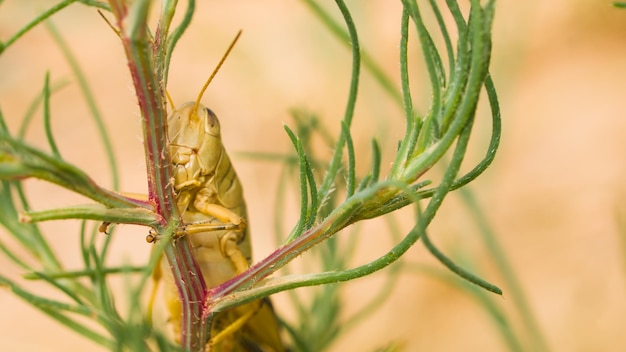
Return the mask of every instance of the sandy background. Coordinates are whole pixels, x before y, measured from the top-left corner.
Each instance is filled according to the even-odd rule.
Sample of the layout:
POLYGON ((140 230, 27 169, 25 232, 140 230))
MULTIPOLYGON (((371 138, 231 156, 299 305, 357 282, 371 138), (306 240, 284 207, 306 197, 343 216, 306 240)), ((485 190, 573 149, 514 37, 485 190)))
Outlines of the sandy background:
MULTIPOLYGON (((499 1, 495 23, 492 73, 500 94, 504 128, 501 150, 492 168, 472 186, 521 281, 544 336, 554 351, 620 351, 626 348, 625 254, 617 226, 617 213, 626 214, 625 190, 626 102, 626 10, 611 9, 607 0, 499 1)), ((336 133, 348 87, 350 68, 350 53, 324 30, 302 3, 272 0, 260 2, 200 1, 192 26, 173 56, 169 90, 177 104, 193 98, 238 29, 245 31, 242 39, 203 99, 221 118, 225 143, 230 151, 285 152, 290 147, 281 122, 293 124, 287 110, 297 107, 319 114, 336 133)), ((499 351, 505 348, 491 321, 474 301, 452 287, 424 276, 408 274, 379 312, 341 338, 332 350, 370 351, 390 340, 404 341, 407 351, 499 351)), ((105 186, 111 182, 102 150, 71 71, 44 27, 35 29, 0 57, 0 107, 14 132, 29 103, 41 88, 45 71, 50 70, 53 83, 68 79, 71 84, 54 95, 52 102, 53 129, 63 155, 105 186)), ((77 4, 52 19, 71 46, 92 85, 112 136, 120 167, 123 191, 146 192, 145 177, 138 112, 119 40, 93 10, 77 4)), ((0 346, 3 350, 96 351, 98 347, 62 327, 2 289, 0 293, 0 346)), ((355 142, 362 159, 359 170, 365 170, 369 156, 369 139, 376 132, 388 161, 404 123, 401 113, 365 73, 355 123, 355 142)), ((279 170, 276 165, 234 158, 245 189, 253 231, 256 259, 261 258, 273 249, 271 213, 279 170)), ((390 1, 350 1, 363 45, 396 81, 399 5, 390 1)), ((450 198, 432 227, 431 235, 443 250, 471 258, 482 275, 497 284, 502 282, 458 199, 450 198)), ((0 39, 5 40, 52 1, 5 1, 0 8, 0 39)), ((121 227, 113 249, 116 260, 142 264, 148 255, 144 228, 121 227)), ((80 262, 76 242, 76 224, 68 221, 45 224, 68 269, 80 262)), ((85 201, 55 186, 30 181, 28 188, 35 209, 60 207, 85 201)), ((353 313, 384 276, 377 275, 346 286, 346 310, 353 313)), ((479 157, 489 132, 488 117, 484 113, 479 120, 470 160, 479 157)), ((428 93, 421 88, 422 66, 418 63, 414 78, 416 103, 421 113, 427 111, 428 93)), ((382 248, 374 233, 367 233, 357 261, 372 257, 382 248)), ((408 255, 410 261, 437 265, 419 243, 408 255)), ((28 140, 45 149, 44 133, 38 122, 28 132, 28 140)), ((1 274, 16 277, 21 274, 5 257, 0 256, 1 274)), ((511 315, 514 310, 506 294, 497 302, 511 315)), ((285 223, 294 224, 295 209, 285 210, 285 223)), ((277 300, 278 310, 288 311, 281 298, 277 300)), ((519 320, 513 315, 513 325, 519 327, 519 320)))

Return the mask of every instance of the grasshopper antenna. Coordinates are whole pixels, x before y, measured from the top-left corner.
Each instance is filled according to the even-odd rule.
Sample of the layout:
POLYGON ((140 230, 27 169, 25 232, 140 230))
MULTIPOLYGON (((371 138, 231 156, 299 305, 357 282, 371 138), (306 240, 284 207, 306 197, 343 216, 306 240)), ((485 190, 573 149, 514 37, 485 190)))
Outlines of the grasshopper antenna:
POLYGON ((172 100, 171 96, 167 90, 166 91, 166 96, 171 108, 171 109, 175 109, 176 105, 174 103, 173 98, 172 100))
POLYGON ((227 57, 232 50, 242 33, 241 29, 239 31, 222 57, 218 64, 202 88, 198 96, 192 113, 197 114, 197 109, 200 103, 200 101, 204 93, 211 82, 225 61, 227 57))

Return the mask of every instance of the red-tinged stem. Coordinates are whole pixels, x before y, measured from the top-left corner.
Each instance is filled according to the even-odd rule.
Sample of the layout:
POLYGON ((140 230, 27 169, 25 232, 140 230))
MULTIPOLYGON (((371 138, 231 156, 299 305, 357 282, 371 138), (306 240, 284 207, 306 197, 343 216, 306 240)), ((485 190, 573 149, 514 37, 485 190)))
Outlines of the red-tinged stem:
POLYGON ((148 38, 146 20, 147 12, 139 11, 132 12, 135 18, 127 18, 128 12, 123 4, 117 0, 111 0, 111 6, 116 16, 120 35, 128 62, 129 68, 135 89, 142 118, 143 132, 149 192, 149 200, 155 203, 155 211, 165 219, 170 219, 179 215, 175 203, 173 190, 170 186, 171 174, 166 136, 167 114, 161 77, 157 77, 156 72, 152 46, 148 38), (132 27, 125 28, 126 21, 132 21, 132 27))
POLYGON ((289 243, 277 249, 266 258, 250 267, 248 270, 230 280, 208 290, 207 295, 207 302, 203 314, 203 319, 206 320, 213 314, 211 302, 228 295, 234 292, 251 286, 270 275, 296 257, 300 255, 305 251, 327 239, 349 224, 350 219, 357 209, 362 205, 358 201, 338 209, 321 223, 315 227, 309 230, 289 243))
POLYGON ((181 338, 181 345, 190 351, 197 351, 202 350, 206 341, 208 341, 209 328, 204 319, 200 319, 202 315, 204 303, 206 299, 206 285, 202 276, 197 274, 200 270, 193 256, 192 250, 185 236, 173 242, 172 246, 166 247, 165 253, 177 283, 178 293, 182 303, 181 338))
MULTIPOLYGON (((164 95, 163 78, 156 69, 154 44, 150 42, 148 35, 147 18, 149 1, 137 1, 131 11, 127 10, 122 0, 110 0, 111 6, 116 17, 120 35, 127 58, 142 117, 149 195, 149 201, 154 204, 155 210, 164 221, 155 228, 161 235, 172 234, 180 223, 180 216, 171 184, 172 179, 170 158, 167 146, 167 115, 164 95)), ((194 258, 191 247, 186 238, 182 237, 173 241, 171 246, 165 247, 165 255, 170 265, 182 304, 181 343, 184 348, 190 351, 202 351, 209 330, 201 317, 205 298, 206 285, 200 272, 200 268, 194 258)), ((159 45, 165 45, 163 39, 159 45)), ((160 37, 167 33, 159 33, 160 37)))

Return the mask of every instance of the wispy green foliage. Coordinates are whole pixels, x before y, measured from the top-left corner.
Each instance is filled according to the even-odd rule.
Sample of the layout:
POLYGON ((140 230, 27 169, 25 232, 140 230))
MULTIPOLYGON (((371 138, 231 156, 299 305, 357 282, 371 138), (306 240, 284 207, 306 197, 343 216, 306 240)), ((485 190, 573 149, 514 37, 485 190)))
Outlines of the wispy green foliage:
MULTIPOLYGON (((151 334, 143 319, 138 298, 160 253, 164 253, 171 265, 182 303, 182 349, 194 351, 202 350, 209 338, 210 322, 215 313, 274 293, 299 287, 323 285, 306 305, 295 294, 291 296, 299 318, 297 323, 286 324, 294 349, 316 351, 325 349, 352 324, 341 325, 336 319, 341 310, 340 285, 330 285, 371 274, 394 263, 421 238, 433 254, 454 273, 487 290, 500 294, 500 289, 466 270, 447 257, 428 240, 427 229, 447 195, 478 177, 493 161, 500 137, 500 114, 494 87, 489 74, 494 1, 472 1, 468 16, 464 17, 455 1, 447 1, 448 11, 454 20, 458 39, 455 49, 436 1, 428 2, 438 23, 435 29, 426 28, 421 9, 416 0, 403 0, 402 20, 398 32, 401 87, 396 87, 360 44, 357 24, 344 0, 334 1, 344 23, 335 22, 326 9, 313 1, 305 2, 327 28, 349 47, 352 55, 350 82, 343 119, 327 131, 308 114, 296 113, 297 129, 284 127, 294 146, 294 154, 283 158, 287 170, 297 170, 300 199, 300 216, 290 233, 277 226, 283 245, 244 273, 217 287, 206 287, 186 237, 172 239, 172 234, 182 225, 171 184, 172 177, 167 146, 165 88, 171 55, 179 38, 190 23, 195 6, 190 0, 180 25, 170 31, 178 1, 163 1, 157 29, 151 30, 147 24, 150 1, 138 0, 129 5, 120 0, 110 0, 110 7, 96 1, 79 1, 83 4, 110 11, 115 19, 112 24, 123 45, 141 112, 150 202, 128 198, 95 184, 84 172, 65 161, 56 147, 51 129, 49 108, 52 85, 47 74, 41 99, 44 106, 44 121, 51 153, 31 148, 24 139, 12 137, 0 115, 0 176, 2 180, 0 222, 35 259, 33 265, 0 242, 0 249, 17 265, 29 271, 28 278, 43 280, 64 293, 68 302, 48 300, 24 289, 16 282, 0 276, 0 283, 57 320, 96 342, 112 349, 143 350, 149 347, 163 350, 173 348, 160 334, 151 334), (130 223, 150 226, 162 239, 146 268, 111 268, 104 261, 108 240, 100 246, 96 227, 90 232, 85 222, 81 228, 79 249, 82 253, 84 268, 67 273, 34 222, 69 218, 98 220, 107 223, 130 223), (370 170, 364 175, 356 173, 357 158, 351 133, 363 70, 370 73, 393 100, 403 106, 406 129, 388 174, 381 174, 381 148, 373 138, 370 170), (394 243, 384 255, 358 267, 350 267, 349 255, 359 238, 358 222, 383 216, 411 204, 415 206, 414 227, 400 237, 393 222, 389 222, 394 243), (32 212, 20 187, 23 178, 40 178, 86 196, 98 204, 32 212), (490 103, 493 132, 490 145, 483 159, 475 163, 465 175, 459 174, 475 120, 479 98, 484 90, 490 103), (408 49, 411 45, 419 46, 429 77, 433 98, 425 116, 416 114, 410 85, 408 49), (125 315, 119 313, 107 283, 107 274, 141 272, 141 281, 130 289, 131 310, 125 315), (309 255, 320 259, 320 268, 310 272, 267 278, 296 257, 309 255), (314 155, 310 137, 317 133, 335 150, 329 160, 314 155), (452 156, 441 178, 428 179, 430 169, 442 161, 445 154, 452 156), (94 319, 106 332, 96 332, 78 325, 75 315, 94 319), (444 39, 447 66, 433 39, 433 31, 439 31, 444 39), (337 234, 354 224, 351 241, 339 242, 337 234), (310 311, 317 313, 311 320, 310 311)), ((360 321, 388 296, 397 278, 399 267, 392 267, 388 280, 367 307, 347 321, 360 321)), ((49 27, 72 66, 90 107, 96 106, 80 70, 54 27, 49 27)), ((36 18, 2 45, 3 51, 31 28, 75 1, 64 1, 36 18)), ((115 181, 115 157, 109 155, 115 181)), ((399 345, 391 344, 387 350, 396 350, 399 345)))

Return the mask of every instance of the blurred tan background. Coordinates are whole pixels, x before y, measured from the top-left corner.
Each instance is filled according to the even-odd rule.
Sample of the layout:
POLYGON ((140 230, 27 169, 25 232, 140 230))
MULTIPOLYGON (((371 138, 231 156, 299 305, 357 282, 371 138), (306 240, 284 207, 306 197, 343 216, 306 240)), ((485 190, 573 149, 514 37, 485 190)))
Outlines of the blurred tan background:
MULTIPOLYGON (((626 10, 612 9, 608 0, 499 1, 496 13, 491 71, 500 95, 504 128, 501 148, 493 166, 471 186, 492 223, 519 278, 545 338, 553 351, 623 351, 626 347, 626 257, 617 226, 618 214, 626 215, 626 164, 623 151, 626 147, 626 10)), ((239 151, 285 152, 291 148, 281 123, 293 124, 288 111, 296 106, 318 114, 336 134, 346 99, 350 72, 350 53, 324 29, 302 3, 273 0, 260 2, 200 1, 191 27, 180 42, 172 60, 168 90, 177 104, 193 99, 239 28, 245 33, 203 99, 221 118, 225 144, 232 155, 239 151)), ((390 341, 403 341, 407 351, 501 351, 505 346, 485 312, 466 294, 431 278, 408 274, 378 313, 342 337, 331 350, 371 351, 390 341)), ((69 79, 70 85, 52 96, 53 129, 62 154, 104 186, 111 183, 102 148, 70 69, 45 28, 41 25, 0 56, 0 108, 14 132, 30 101, 41 90, 46 69, 51 72, 52 83, 69 79)), ((72 48, 91 83, 113 139, 121 173, 123 191, 146 192, 145 175, 138 111, 120 42, 95 11, 76 3, 52 19, 72 48)), ((0 293, 0 346, 2 350, 80 351, 100 348, 55 323, 2 289, 0 293)), ((365 72, 354 124, 354 138, 360 156, 358 169, 364 172, 369 164, 369 139, 375 134, 381 141, 387 162, 403 129, 403 116, 365 72)), ((271 221, 279 168, 275 165, 232 156, 246 191, 256 259, 262 258, 274 248, 271 221)), ((400 1, 349 1, 363 45, 396 81, 400 1)), ((457 197, 450 197, 429 232, 442 250, 472 258, 479 273, 493 283, 502 283, 473 225, 457 197)), ((0 7, 0 39, 5 40, 30 19, 55 2, 7 0, 0 7)), ((121 262, 142 264, 148 255, 144 228, 119 226, 112 257, 121 262)), ((81 263, 76 240, 77 224, 69 221, 44 224, 68 269, 81 263)), ((38 182, 28 182, 35 210, 59 207, 86 201, 57 187, 38 182)), ((384 282, 379 274, 346 285, 346 314, 356 311, 367 292, 384 282)), ((417 44, 413 42, 415 100, 419 112, 426 112, 429 98, 417 44)), ((469 160, 479 160, 489 135, 489 118, 484 108, 478 122, 469 160)), ((358 262, 364 261, 382 250, 375 233, 364 232, 358 262)), ((33 143, 46 149, 39 113, 26 138, 33 143)), ((419 243, 408 253, 409 261, 438 265, 419 243)), ((22 274, 5 257, 0 256, 1 274, 15 278, 22 274)), ((506 292, 498 302, 513 315, 512 303, 506 292)), ((295 222, 296 208, 284 211, 286 225, 295 222)), ((289 310, 278 296, 278 310, 289 310)), ((515 329, 520 321, 512 315, 515 329)))

